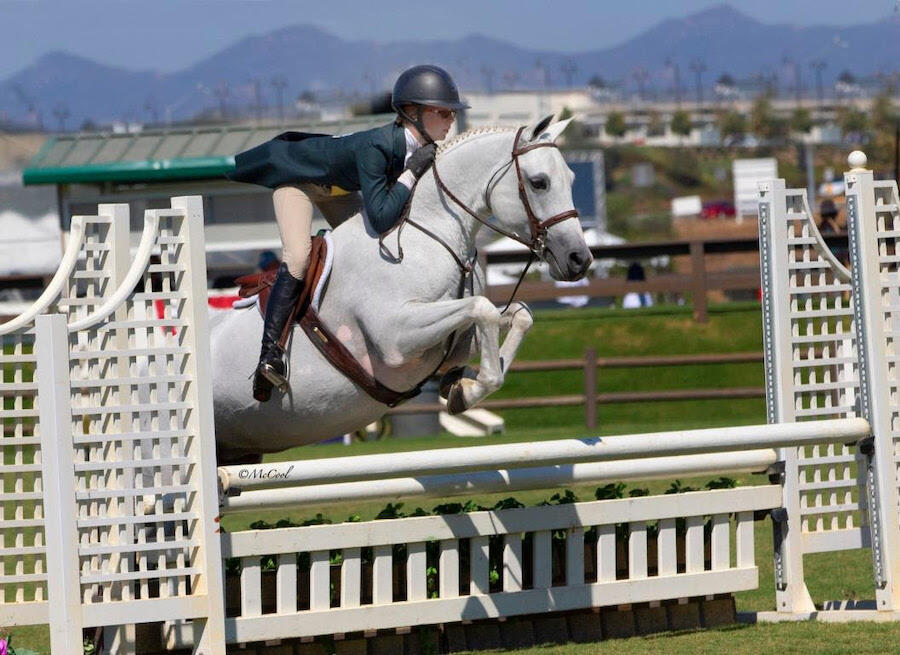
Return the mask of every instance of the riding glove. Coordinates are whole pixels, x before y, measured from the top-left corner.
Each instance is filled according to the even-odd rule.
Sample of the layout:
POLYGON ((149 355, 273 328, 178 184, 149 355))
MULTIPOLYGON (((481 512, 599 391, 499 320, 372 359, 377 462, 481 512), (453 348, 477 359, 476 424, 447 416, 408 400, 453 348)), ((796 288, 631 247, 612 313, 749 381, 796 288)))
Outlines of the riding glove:
POLYGON ((416 179, 422 176, 432 164, 435 158, 436 146, 433 142, 422 146, 415 151, 409 158, 407 165, 408 170, 413 173, 416 179))

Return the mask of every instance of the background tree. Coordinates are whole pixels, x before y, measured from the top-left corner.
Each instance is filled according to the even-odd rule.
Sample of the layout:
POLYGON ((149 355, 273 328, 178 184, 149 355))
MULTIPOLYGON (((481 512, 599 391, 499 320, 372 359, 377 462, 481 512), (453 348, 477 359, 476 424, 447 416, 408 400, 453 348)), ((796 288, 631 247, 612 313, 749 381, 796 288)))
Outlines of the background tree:
POLYGON ((839 75, 835 84, 835 91, 839 97, 844 98, 857 94, 859 89, 855 75, 849 71, 845 69, 839 75))
POLYGON ((783 122, 776 117, 772 109, 770 97, 765 93, 756 98, 751 109, 749 127, 753 134, 762 139, 769 140, 776 140, 784 137, 785 127, 783 122))
POLYGON ((601 75, 595 74, 588 81, 588 86, 593 89, 605 89, 608 85, 604 78, 601 75))
POLYGON ((647 114, 648 119, 647 132, 648 137, 662 136, 665 132, 665 125, 659 112, 651 109, 647 114))
POLYGON ((608 114, 606 118, 605 130, 608 135, 617 138, 623 137, 626 131, 625 117, 621 112, 613 111, 608 114))
POLYGON ((811 115, 807 109, 798 106, 792 113, 789 124, 792 131, 802 133, 807 133, 812 129, 813 123, 811 115))
POLYGON ((733 110, 720 113, 718 120, 718 125, 721 136, 726 143, 736 141, 742 138, 746 132, 747 126, 745 117, 740 113, 733 110))
POLYGON ((878 94, 873 100, 870 112, 871 120, 871 126, 879 132, 888 132, 893 133, 896 124, 900 118, 898 114, 897 109, 893 104, 891 92, 887 90, 878 94))
POLYGON ((733 77, 726 73, 719 76, 714 87, 714 93, 719 99, 736 97, 737 92, 736 83, 733 77))
POLYGON ((673 133, 683 137, 690 135, 692 128, 692 123, 689 115, 686 111, 678 110, 673 115, 670 124, 670 128, 673 133))
POLYGON ((866 113, 854 107, 850 106, 842 109, 838 115, 838 123, 845 137, 850 137, 851 141, 856 142, 860 142, 864 140, 869 127, 869 119, 866 113))

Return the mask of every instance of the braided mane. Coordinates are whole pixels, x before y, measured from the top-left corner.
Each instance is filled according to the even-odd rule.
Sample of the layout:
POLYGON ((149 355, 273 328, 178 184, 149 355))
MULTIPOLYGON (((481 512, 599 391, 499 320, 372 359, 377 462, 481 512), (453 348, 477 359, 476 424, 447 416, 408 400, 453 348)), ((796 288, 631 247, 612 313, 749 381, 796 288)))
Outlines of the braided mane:
POLYGON ((508 132, 513 132, 516 128, 497 126, 483 126, 469 129, 459 134, 448 141, 443 142, 438 148, 436 152, 436 158, 438 158, 447 151, 468 140, 475 137, 488 134, 508 132))

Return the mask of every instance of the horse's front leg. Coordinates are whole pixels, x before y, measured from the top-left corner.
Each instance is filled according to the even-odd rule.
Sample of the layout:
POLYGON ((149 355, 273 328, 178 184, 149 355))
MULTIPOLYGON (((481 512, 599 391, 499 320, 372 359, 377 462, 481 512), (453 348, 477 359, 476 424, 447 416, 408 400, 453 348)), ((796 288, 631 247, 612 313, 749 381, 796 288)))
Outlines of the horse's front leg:
MULTIPOLYGON (((504 378, 510 367, 526 334, 533 325, 533 317, 529 308, 524 303, 514 302, 501 314, 499 327, 500 331, 508 331, 499 350, 499 365, 504 378)), ((476 373, 466 365, 451 368, 441 379, 441 394, 445 399, 449 399, 454 387, 462 379, 476 379, 476 373)), ((459 362, 461 358, 463 364, 474 356, 476 343, 467 344, 465 350, 454 350, 451 355, 452 361, 459 362)))
POLYGON ((501 329, 509 329, 499 352, 500 363, 504 376, 508 370, 520 347, 525 335, 533 325, 533 316, 528 306, 523 303, 517 301, 512 303, 501 315, 501 329))
POLYGON ((501 313, 485 296, 473 296, 458 300, 442 301, 431 303, 408 303, 398 316, 398 330, 395 337, 398 352, 404 358, 416 356, 440 343, 453 333, 475 326, 480 352, 481 363, 478 375, 474 379, 462 378, 453 384, 448 395, 448 412, 459 413, 471 407, 502 385, 505 372, 500 362, 499 331, 501 320, 501 313))

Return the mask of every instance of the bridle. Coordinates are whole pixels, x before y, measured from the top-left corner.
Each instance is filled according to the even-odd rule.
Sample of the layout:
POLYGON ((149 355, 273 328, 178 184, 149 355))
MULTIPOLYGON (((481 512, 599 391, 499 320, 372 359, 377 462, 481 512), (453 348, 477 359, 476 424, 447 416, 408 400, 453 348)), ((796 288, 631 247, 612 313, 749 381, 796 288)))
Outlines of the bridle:
MULTIPOLYGON (((545 240, 548 229, 554 225, 570 218, 578 218, 578 210, 573 209, 562 212, 543 220, 539 219, 535 214, 528 197, 519 159, 523 154, 539 148, 546 147, 559 148, 553 141, 547 141, 519 146, 521 134, 526 129, 524 125, 518 129, 514 141, 510 161, 499 168, 497 172, 506 170, 511 165, 515 166, 518 184, 518 193, 529 222, 531 240, 527 241, 518 235, 503 229, 485 220, 456 197, 444 183, 438 172, 436 164, 432 166, 435 180, 439 189, 443 193, 471 216, 490 229, 527 246, 532 254, 532 258, 541 256, 545 247, 545 240)), ((485 194, 488 206, 490 193, 493 187, 490 182, 485 194)))
MULTIPOLYGON (((520 276, 504 310, 510 306, 520 285, 534 260, 542 257, 545 249, 545 238, 550 227, 570 218, 578 218, 578 211, 574 208, 554 215, 544 220, 539 219, 534 212, 528 197, 519 159, 524 154, 538 148, 547 147, 559 148, 553 141, 546 141, 520 146, 520 138, 526 127, 522 125, 516 133, 510 160, 498 168, 491 177, 485 190, 486 205, 490 208, 490 194, 494 187, 496 178, 514 165, 517 177, 519 196, 528 218, 531 240, 527 240, 488 221, 481 217, 458 198, 445 184, 439 174, 436 163, 431 166, 438 189, 469 215, 493 231, 525 245, 530 251, 530 257, 520 276)), ((460 298, 465 285, 465 280, 474 271, 476 256, 472 257, 468 262, 464 262, 443 239, 426 228, 409 218, 412 194, 400 220, 389 230, 380 236, 379 241, 380 248, 385 252, 384 239, 396 229, 398 233, 398 255, 393 260, 402 261, 403 253, 399 238, 403 225, 408 223, 437 242, 448 251, 461 271, 460 298)))

